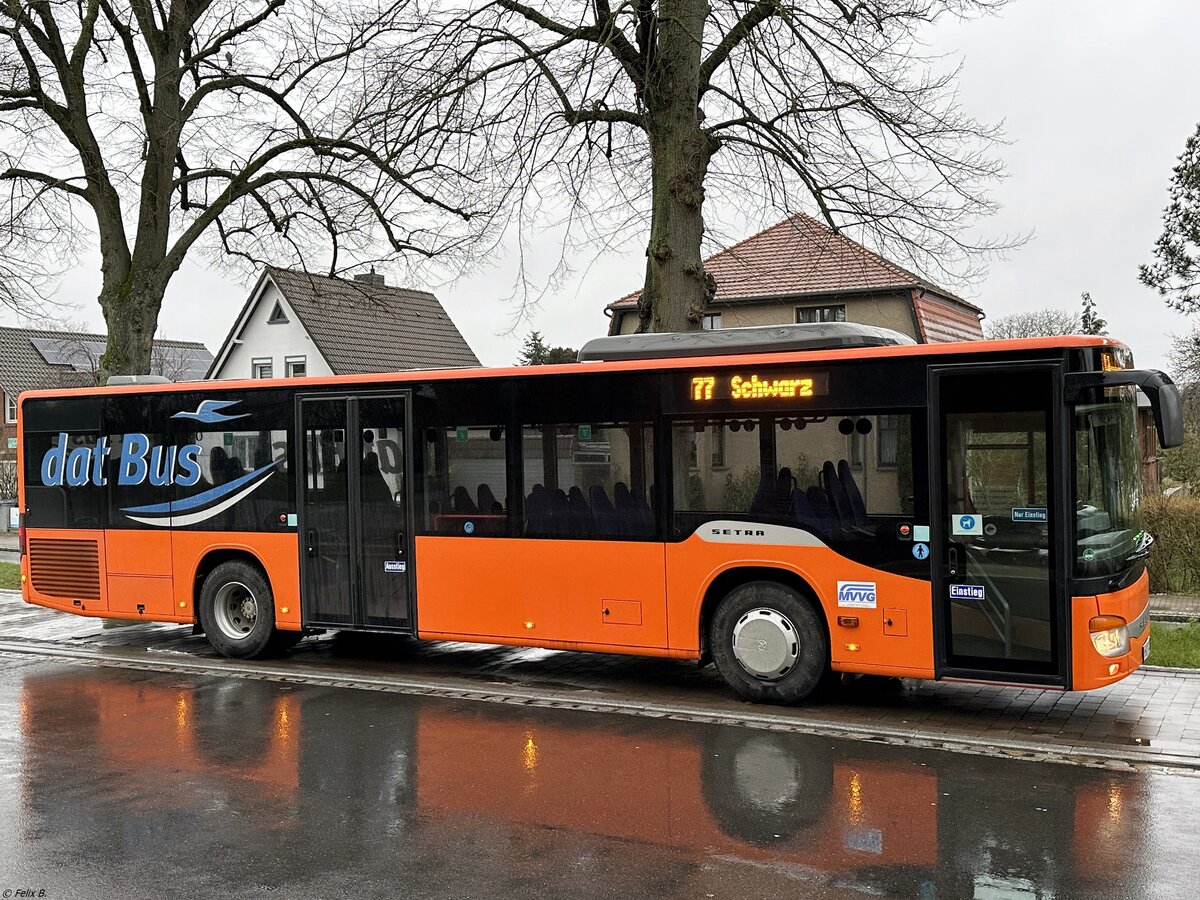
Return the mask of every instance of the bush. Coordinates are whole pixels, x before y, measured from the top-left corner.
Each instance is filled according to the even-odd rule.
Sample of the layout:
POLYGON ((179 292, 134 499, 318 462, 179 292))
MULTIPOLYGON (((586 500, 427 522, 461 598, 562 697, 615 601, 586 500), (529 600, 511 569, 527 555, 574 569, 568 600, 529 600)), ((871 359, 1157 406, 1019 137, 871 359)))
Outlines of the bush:
POLYGON ((1142 507, 1146 528, 1155 539, 1149 560, 1150 590, 1155 593, 1200 594, 1200 498, 1170 498, 1155 496, 1143 500, 1142 507))

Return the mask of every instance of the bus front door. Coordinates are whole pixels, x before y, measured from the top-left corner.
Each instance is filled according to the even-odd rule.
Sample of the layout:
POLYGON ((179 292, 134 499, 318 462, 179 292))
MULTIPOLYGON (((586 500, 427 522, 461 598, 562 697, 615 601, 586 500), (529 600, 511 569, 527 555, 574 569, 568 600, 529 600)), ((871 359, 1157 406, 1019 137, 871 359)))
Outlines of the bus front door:
POLYGON ((1054 467, 1056 449, 1062 440, 1059 407, 1061 376, 1053 365, 939 367, 931 370, 931 501, 932 583, 938 676, 1048 685, 1066 685, 1067 657, 1065 628, 1067 606, 1058 505, 1062 465, 1054 467))
POLYGON ((301 397, 298 401, 299 434, 303 449, 299 480, 302 575, 302 616, 305 626, 335 626, 410 631, 412 625, 411 602, 413 580, 409 502, 408 398, 404 395, 340 397, 301 397))

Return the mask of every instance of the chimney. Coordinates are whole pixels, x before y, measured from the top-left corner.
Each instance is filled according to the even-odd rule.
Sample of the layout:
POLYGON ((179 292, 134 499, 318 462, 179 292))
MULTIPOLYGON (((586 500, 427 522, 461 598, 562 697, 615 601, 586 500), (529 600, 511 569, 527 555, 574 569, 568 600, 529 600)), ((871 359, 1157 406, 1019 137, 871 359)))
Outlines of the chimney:
POLYGON ((385 285, 385 279, 384 275, 376 273, 374 266, 372 266, 369 273, 361 273, 353 276, 353 280, 357 282, 373 285, 377 285, 381 286, 385 285))

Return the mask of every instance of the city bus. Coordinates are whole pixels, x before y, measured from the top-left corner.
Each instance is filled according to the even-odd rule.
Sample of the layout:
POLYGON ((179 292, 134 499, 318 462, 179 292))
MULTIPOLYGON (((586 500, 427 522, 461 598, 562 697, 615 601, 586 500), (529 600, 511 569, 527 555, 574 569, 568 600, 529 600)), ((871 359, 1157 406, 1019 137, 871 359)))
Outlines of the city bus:
POLYGON ((1088 336, 919 345, 897 332, 844 322, 689 333, 614 336, 590 341, 576 364, 197 383, 141 383, 21 394, 18 421, 22 586, 26 602, 87 616, 192 625, 225 657, 251 658, 283 652, 303 636, 335 629, 389 632, 421 638, 711 661, 737 695, 754 702, 797 703, 848 673, 1087 690, 1113 683, 1138 668, 1149 653, 1147 558, 1153 538, 1142 528, 1138 397, 1145 397, 1162 447, 1182 443, 1179 391, 1162 372, 1133 369, 1130 350, 1110 338, 1088 336))

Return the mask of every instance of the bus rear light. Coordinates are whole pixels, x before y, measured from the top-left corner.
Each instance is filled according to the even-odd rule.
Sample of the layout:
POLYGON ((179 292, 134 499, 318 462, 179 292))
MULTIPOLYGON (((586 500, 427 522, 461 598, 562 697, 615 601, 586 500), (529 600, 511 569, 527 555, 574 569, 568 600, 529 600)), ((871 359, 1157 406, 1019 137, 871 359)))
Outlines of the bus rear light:
POLYGON ((20 513, 18 520, 18 543, 19 555, 23 556, 26 551, 26 538, 25 517, 24 513, 20 513))
POLYGON ((1115 616, 1096 616, 1089 621, 1089 631, 1092 642, 1097 652, 1106 657, 1113 657, 1125 655, 1129 650, 1128 628, 1125 619, 1115 616))

